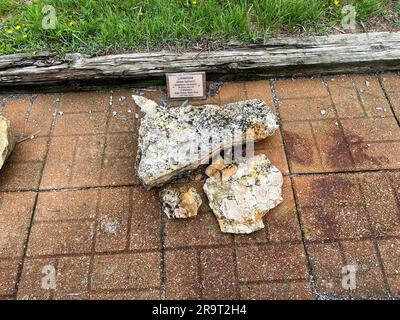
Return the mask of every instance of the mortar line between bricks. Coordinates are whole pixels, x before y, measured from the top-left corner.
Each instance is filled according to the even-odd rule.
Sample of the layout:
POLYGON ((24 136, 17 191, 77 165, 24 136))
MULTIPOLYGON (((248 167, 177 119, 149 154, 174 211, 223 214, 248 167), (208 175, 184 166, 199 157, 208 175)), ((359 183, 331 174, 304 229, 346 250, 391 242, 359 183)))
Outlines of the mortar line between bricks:
POLYGON ((136 288, 118 289, 97 289, 90 292, 91 293, 95 294, 108 293, 119 293, 134 292, 136 293, 145 292, 149 290, 159 290, 159 287, 151 286, 150 287, 142 288, 136 288))
POLYGON ((285 154, 286 162, 288 166, 289 176, 292 171, 292 167, 291 163, 288 159, 288 154, 286 144, 284 137, 285 136, 284 131, 282 127, 283 122, 281 118, 280 111, 279 96, 278 98, 275 86, 275 81, 270 79, 269 83, 271 91, 272 97, 273 102, 276 110, 277 116, 279 120, 280 123, 279 128, 282 138, 282 143, 285 154))
MULTIPOLYGON (((231 243, 227 243, 223 244, 219 244, 197 245, 190 245, 184 246, 186 245, 174 246, 168 246, 164 249, 167 251, 177 251, 182 250, 182 251, 190 249, 198 249, 203 250, 212 249, 235 248, 235 244, 231 243)), ((266 245, 285 244, 301 244, 301 240, 294 240, 278 241, 264 240, 266 241, 262 241, 251 243, 238 243, 238 245, 245 246, 262 246, 266 245)))
POLYGON ((364 209, 367 214, 367 217, 369 222, 371 233, 371 241, 374 247, 375 253, 377 257, 380 269, 382 273, 384 285, 387 297, 390 299, 392 299, 390 288, 385 270, 383 264, 383 260, 379 249, 378 242, 376 238, 376 232, 371 219, 370 214, 368 210, 367 204, 367 200, 360 182, 357 178, 357 183, 359 187, 360 192, 363 199, 363 205, 364 209))
POLYGON ((160 242, 161 247, 160 254, 160 299, 162 300, 166 300, 166 287, 167 285, 166 280, 167 274, 166 276, 165 261, 165 239, 166 235, 165 226, 165 216, 162 211, 161 205, 159 202, 160 223, 160 242))
POLYGON ((26 135, 26 129, 29 119, 30 116, 32 111, 34 101, 35 101, 38 96, 39 95, 31 94, 29 100, 28 110, 25 112, 24 117, 24 125, 22 137, 26 135))
POLYGON ((332 93, 328 85, 328 81, 324 77, 323 79, 323 84, 328 94, 332 107, 333 107, 336 119, 336 123, 339 128, 342 135, 342 138, 346 144, 347 150, 347 152, 350 157, 352 164, 353 168, 356 168, 357 165, 352 152, 351 149, 351 145, 349 141, 348 137, 345 133, 345 131, 342 123, 339 119, 339 115, 336 106, 332 97, 332 93))
MULTIPOLYGON (((106 155, 107 147, 109 142, 110 136, 110 125, 112 114, 112 104, 110 107, 110 104, 107 108, 106 117, 106 134, 103 138, 104 143, 101 158, 101 169, 102 169, 100 173, 99 182, 102 183, 103 181, 104 175, 105 163, 107 158, 106 155)), ((114 92, 111 90, 109 93, 109 101, 114 101, 114 92)))
POLYGON ((307 278, 293 278, 291 279, 283 278, 281 279, 274 279, 252 280, 240 281, 241 286, 242 285, 245 285, 250 284, 248 285, 265 284, 272 284, 276 283, 280 284, 295 283, 309 282, 307 278))
POLYGON ((355 90, 358 101, 365 117, 368 118, 368 114, 366 110, 364 105, 363 100, 359 91, 354 80, 354 78, 353 76, 349 76, 349 77, 351 80, 353 87, 354 91, 355 90))
POLYGON ((75 218, 77 219, 72 218, 68 219, 69 218, 63 219, 44 220, 35 220, 35 224, 39 225, 42 224, 46 225, 47 224, 69 223, 74 222, 82 222, 80 223, 89 222, 97 222, 96 217, 92 217, 94 218, 75 218))
POLYGON ((305 237, 304 227, 301 216, 300 212, 299 201, 296 191, 294 183, 295 183, 293 177, 291 177, 291 186, 293 194, 296 210, 297 218, 300 228, 302 242, 306 258, 306 264, 308 269, 309 277, 309 282, 314 298, 317 298, 318 296, 316 288, 315 278, 315 274, 309 253, 308 252, 307 243, 305 237))
MULTIPOLYGON (((165 248, 165 252, 175 252, 191 250, 198 250, 221 249, 233 249, 232 244, 213 244, 211 245, 187 246, 173 247, 165 248)), ((105 251, 95 251, 95 256, 120 255, 131 255, 145 253, 160 253, 160 248, 154 248, 147 249, 137 249, 105 251)), ((91 251, 84 252, 79 252, 69 253, 65 252, 61 253, 45 254, 40 254, 28 256, 27 259, 32 260, 36 259, 69 257, 90 256, 91 251)), ((243 246, 264 246, 268 245, 272 246, 278 244, 289 244, 296 245, 301 244, 301 240, 297 241, 281 241, 269 242, 247 243, 240 244, 243 246)), ((15 260, 21 257, 1 257, 0 261, 6 261, 15 260)))
MULTIPOLYGON (((23 254, 22 258, 22 262, 18 269, 17 274, 15 285, 15 297, 17 297, 24 266, 25 264, 25 260, 27 256, 28 247, 32 229, 34 219, 37 207, 38 202, 40 185, 42 181, 43 175, 47 160, 52 139, 52 131, 54 130, 56 117, 54 115, 51 124, 50 131, 46 145, 46 152, 40 172, 40 177, 38 183, 37 189, 35 195, 34 203, 32 209, 31 218, 29 224, 25 241, 25 245, 23 254)), ((54 97, 54 109, 56 114, 60 106, 60 94, 56 94, 54 97)))
MULTIPOLYGON (((95 256, 120 255, 132 255, 144 253, 160 253, 160 248, 152 248, 150 249, 136 249, 126 250, 104 251, 96 251, 95 256)), ((217 244, 215 245, 189 246, 183 247, 184 246, 166 248, 164 252, 177 252, 191 250, 225 249, 233 249, 231 244, 217 244)), ((366 238, 343 238, 319 240, 306 240, 306 245, 317 244, 333 244, 341 242, 351 242, 355 243, 368 241, 372 241, 373 237, 368 237, 366 238)), ((44 254, 33 255, 25 258, 31 260, 50 258, 78 257, 83 256, 90 256, 91 252, 86 252, 66 253, 44 254)), ((253 243, 241 243, 241 247, 259 247, 290 244, 293 245, 298 245, 303 243, 299 240, 297 241, 280 241, 268 242, 268 241, 253 243)), ((387 240, 400 240, 400 236, 380 236, 375 238, 380 241, 387 240)), ((9 261, 18 259, 18 257, 1 257, 0 261, 9 261)))
POLYGON ((384 85, 383 82, 381 75, 377 75, 378 80, 381 88, 388 103, 396 121, 399 127, 400 127, 400 120, 396 115, 396 111, 395 113, 394 107, 389 96, 389 94, 384 85))
POLYGON ((312 121, 307 121, 308 126, 309 126, 313 142, 314 145, 317 151, 317 152, 319 163, 322 166, 320 167, 324 167, 323 161, 322 160, 321 151, 319 146, 317 140, 314 128, 311 122, 312 121))
POLYGON ((106 110, 100 111, 94 111, 92 110, 91 112, 85 111, 65 111, 59 110, 63 112, 63 116, 74 115, 83 115, 100 114, 105 114, 106 112, 106 110))
POLYGON ((0 191, 0 192, 4 193, 21 192, 37 192, 41 193, 56 192, 80 191, 91 190, 115 189, 120 188, 139 188, 142 186, 139 184, 122 184, 120 185, 96 185, 92 186, 70 187, 51 188, 43 189, 11 189, 7 190, 7 189, 0 191))
POLYGON ((94 266, 94 257, 96 253, 95 247, 96 249, 97 228, 98 223, 100 206, 101 200, 101 192, 97 190, 96 199, 95 215, 94 220, 94 227, 92 239, 91 250, 89 256, 90 256, 88 272, 88 277, 87 282, 88 280, 87 287, 88 292, 90 295, 92 284, 92 278, 94 266))
POLYGON ((382 116, 370 115, 369 117, 365 116, 359 117, 361 116, 350 117, 346 117, 340 116, 336 117, 332 116, 321 118, 314 118, 294 119, 295 120, 290 119, 282 120, 283 123, 292 123, 313 122, 326 122, 331 121, 336 119, 342 121, 362 120, 375 119, 375 120, 380 119, 387 119, 394 118, 394 116, 382 116))
POLYGON ((319 172, 299 173, 291 173, 286 176, 293 177, 314 176, 318 176, 325 175, 323 176, 336 175, 342 175, 363 174, 377 173, 382 172, 380 173, 389 172, 400 172, 400 168, 395 168, 397 169, 379 169, 359 170, 344 171, 326 172, 319 172))
MULTIPOLYGON (((190 249, 204 249, 233 248, 233 244, 211 244, 209 245, 193 245, 183 246, 167 247, 164 249, 168 252, 169 251, 184 251, 190 249)), ((238 243, 238 245, 245 246, 259 246, 272 245, 283 244, 281 245, 290 244, 295 245, 302 244, 302 240, 287 240, 283 241, 265 240, 254 242, 244 242, 238 243)), ((324 244, 335 243, 340 241, 345 242, 360 242, 367 241, 372 239, 372 237, 364 237, 362 238, 346 238, 324 239, 306 240, 306 244, 324 244)), ((377 236, 376 239, 381 240, 388 240, 399 239, 400 241, 400 236, 386 235, 388 236, 377 236)), ((144 249, 135 249, 128 252, 135 252, 135 250, 146 250, 144 249)), ((117 251, 122 253, 125 251, 117 251)), ((149 250, 155 250, 153 249, 146 249, 149 250)))
POLYGON ((235 287, 236 299, 240 299, 240 289, 239 284, 240 284, 238 267, 237 250, 236 252, 237 244, 234 236, 232 233, 232 254, 234 265, 235 266, 233 272, 234 270, 235 279, 236 279, 235 283, 235 287))
POLYGON ((129 250, 130 249, 131 241, 131 231, 132 227, 133 211, 133 192, 131 188, 129 188, 129 210, 129 214, 127 222, 127 226, 126 243, 125 250, 129 250))
POLYGON ((302 100, 324 100, 328 98, 327 96, 293 96, 295 97, 281 98, 280 97, 280 101, 285 101, 302 100))
MULTIPOLYGON (((347 264, 346 262, 346 258, 344 249, 343 245, 343 241, 340 240, 336 242, 332 242, 332 244, 336 244, 335 243, 338 245, 340 252, 341 259, 342 263, 343 266, 347 264)), ((351 242, 357 242, 352 240, 351 242)))
POLYGON ((73 178, 75 169, 75 165, 77 161, 77 154, 79 143, 79 137, 75 137, 74 141, 73 152, 73 156, 70 169, 68 180, 68 184, 70 184, 73 178))
MULTIPOLYGON (((315 283, 314 278, 315 277, 311 262, 310 257, 308 253, 306 244, 304 231, 302 223, 299 209, 297 196, 295 191, 294 182, 292 177, 290 177, 291 184, 291 188, 293 195, 295 204, 297 219, 300 230, 302 243, 305 256, 306 263, 308 274, 308 282, 310 286, 311 291, 315 299, 316 297, 316 287, 315 283)), ((275 84, 274 80, 270 80, 270 86, 277 114, 280 120, 281 119, 280 114, 280 109, 279 98, 276 91, 275 84)), ((281 125, 279 126, 282 138, 283 145, 285 153, 286 159, 288 159, 288 152, 285 140, 285 134, 283 129, 281 125)), ((289 169, 289 173, 293 171, 289 163, 290 161, 287 160, 288 167, 289 169)))
POLYGON ((15 300, 15 295, 0 295, 0 300, 15 300))
POLYGON ((133 131, 117 131, 113 132, 109 132, 87 133, 83 133, 63 134, 53 134, 53 136, 57 138, 76 137, 104 137, 108 135, 117 135, 130 134, 134 135, 136 133, 133 131))
POLYGON ((200 299, 204 299, 203 294, 203 278, 202 274, 201 255, 201 250, 196 248, 195 253, 196 251, 197 265, 197 271, 198 289, 199 297, 200 299))
MULTIPOLYGON (((8 189, 0 190, 0 193, 8 193, 31 192, 45 193, 50 192, 58 192, 77 191, 110 189, 127 188, 141 188, 140 182, 136 184, 105 185, 84 186, 80 187, 68 187, 36 189, 8 189)), ((341 175, 362 174, 391 172, 396 173, 400 172, 400 168, 393 168, 389 169, 379 169, 357 170, 344 171, 324 172, 314 172, 294 173, 290 173, 283 176, 287 177, 296 177, 328 175, 341 175)), ((182 184, 190 182, 183 181, 182 184)), ((289 162, 287 166, 290 166, 289 162)))
MULTIPOLYGON (((159 253, 161 249, 157 248, 152 248, 150 249, 143 249, 125 250, 103 251, 95 251, 94 254, 96 256, 123 255, 132 255, 146 253, 159 253)), ((87 251, 69 253, 62 252, 64 253, 39 254, 28 256, 27 259, 30 260, 50 258, 59 258, 70 257, 70 258, 83 256, 90 257, 93 251, 89 250, 87 251)))
POLYGON ((396 192, 396 188, 391 177, 386 174, 386 178, 388 179, 391 190, 396 202, 398 220, 400 221, 400 193, 396 192))

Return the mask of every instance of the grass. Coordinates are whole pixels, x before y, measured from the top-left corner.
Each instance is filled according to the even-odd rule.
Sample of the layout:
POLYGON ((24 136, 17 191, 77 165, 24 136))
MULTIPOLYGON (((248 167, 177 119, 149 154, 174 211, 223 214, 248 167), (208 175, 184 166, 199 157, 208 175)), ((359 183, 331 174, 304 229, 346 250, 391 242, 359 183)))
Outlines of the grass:
MULTIPOLYGON (((180 50, 197 45, 203 48, 216 46, 220 47, 228 41, 235 41, 244 44, 262 42, 266 37, 280 33, 312 33, 325 34, 333 31, 333 27, 338 25, 342 18, 341 9, 343 5, 352 4, 356 7, 358 24, 366 27, 371 18, 384 17, 396 25, 399 21, 395 14, 389 17, 387 8, 394 8, 395 1, 387 0, 233 0, 122 0, 115 1, 103 0, 37 0, 30 3, 20 0, 0 0, 0 55, 22 52, 55 51, 62 55, 68 52, 78 52, 91 55, 130 51, 141 51, 166 47, 176 50, 180 50), (55 7, 57 20, 55 29, 46 30, 42 28, 43 13, 41 12, 43 5, 51 5, 55 7)), ((397 5, 397 11, 400 11, 400 1, 397 5)))
POLYGON ((398 27, 400 27, 400 2, 399 0, 395 8, 394 18, 395 20, 395 25, 398 27))

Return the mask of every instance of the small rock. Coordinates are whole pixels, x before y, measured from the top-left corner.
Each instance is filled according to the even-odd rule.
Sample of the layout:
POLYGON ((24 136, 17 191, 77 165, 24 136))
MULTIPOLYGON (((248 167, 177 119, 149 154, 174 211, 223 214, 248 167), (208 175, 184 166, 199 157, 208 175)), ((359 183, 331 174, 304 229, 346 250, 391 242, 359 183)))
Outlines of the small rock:
POLYGON ((166 214, 168 218, 172 219, 183 218, 191 218, 197 216, 198 210, 202 203, 201 197, 197 192, 195 188, 186 186, 176 187, 171 186, 167 186, 160 190, 160 199, 162 203, 162 211, 166 214))
POLYGON ((10 121, 4 117, 0 115, 0 169, 2 168, 4 163, 6 160, 10 155, 14 148, 15 144, 12 127, 10 121))
POLYGON ((120 102, 124 102, 126 99, 126 97, 124 96, 120 96, 119 100, 120 102))
POLYGON ((224 166, 220 171, 221 180, 216 174, 205 181, 204 190, 208 198, 210 206, 214 213, 219 223, 221 231, 225 233, 248 234, 264 228, 262 217, 270 210, 275 207, 283 201, 282 192, 283 177, 280 171, 263 155, 259 155, 252 158, 237 163, 224 166))
POLYGON ((325 109, 321 109, 320 111, 321 115, 325 115, 326 114, 326 110, 325 109))

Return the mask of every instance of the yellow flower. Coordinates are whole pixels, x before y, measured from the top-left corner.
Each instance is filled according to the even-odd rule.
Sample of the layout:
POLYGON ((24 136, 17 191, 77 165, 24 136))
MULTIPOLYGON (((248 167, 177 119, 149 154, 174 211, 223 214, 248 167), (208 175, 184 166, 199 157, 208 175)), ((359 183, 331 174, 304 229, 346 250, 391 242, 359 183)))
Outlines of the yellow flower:
POLYGON ((22 38, 25 39, 27 38, 27 35, 25 34, 23 34, 22 38))
POLYGON ((5 32, 9 34, 13 33, 13 30, 11 29, 6 29, 5 32))
POLYGON ((197 5, 197 1, 196 0, 192 0, 192 5, 197 5))
POLYGON ((337 6, 340 4, 340 0, 333 0, 334 5, 337 6))
POLYGON ((69 27, 74 27, 76 24, 76 22, 72 21, 71 20, 68 24, 69 27))
POLYGON ((17 30, 21 30, 22 26, 21 28, 21 25, 18 25, 14 28, 17 30))

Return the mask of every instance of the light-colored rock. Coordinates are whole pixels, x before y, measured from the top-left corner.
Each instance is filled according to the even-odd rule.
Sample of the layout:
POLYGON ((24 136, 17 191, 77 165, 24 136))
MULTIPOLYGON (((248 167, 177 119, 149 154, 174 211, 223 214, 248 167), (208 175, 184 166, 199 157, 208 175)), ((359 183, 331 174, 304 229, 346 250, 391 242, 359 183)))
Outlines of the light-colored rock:
POLYGON ((248 159, 244 160, 236 164, 227 165, 222 168, 220 175, 215 175, 207 179, 204 186, 204 190, 208 198, 210 206, 214 213, 219 223, 221 231, 226 233, 247 234, 264 228, 262 217, 271 209, 275 207, 283 201, 282 192, 283 177, 280 171, 263 155, 259 155, 248 159))
POLYGON ((209 163, 209 159, 219 154, 221 150, 237 145, 261 140, 273 134, 279 127, 275 116, 263 101, 257 100, 240 101, 222 106, 213 105, 193 106, 189 105, 176 108, 169 108, 158 105, 157 103, 142 96, 133 95, 134 100, 145 114, 141 121, 139 132, 138 165, 138 176, 144 186, 148 188, 160 186, 189 171, 197 169, 200 165, 209 163))
POLYGON ((160 199, 162 203, 162 211, 166 214, 168 218, 172 219, 179 218, 191 218, 197 216, 198 210, 202 203, 201 197, 197 192, 195 188, 186 186, 167 186, 162 188, 160 192, 160 199))
POLYGON ((4 164, 6 160, 10 155, 14 148, 15 144, 15 142, 11 125, 10 121, 4 117, 0 115, 0 170, 4 164))
POLYGON ((219 158, 215 159, 214 160, 211 165, 210 165, 206 168, 205 172, 208 177, 212 177, 218 174, 219 176, 220 174, 222 169, 225 165, 224 161, 222 157, 217 157, 219 158))

